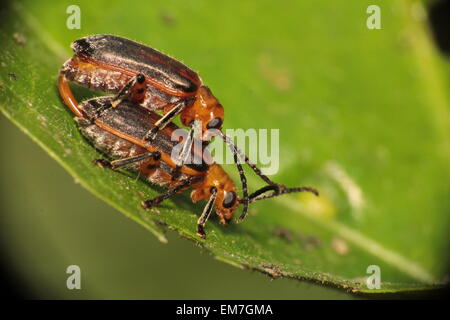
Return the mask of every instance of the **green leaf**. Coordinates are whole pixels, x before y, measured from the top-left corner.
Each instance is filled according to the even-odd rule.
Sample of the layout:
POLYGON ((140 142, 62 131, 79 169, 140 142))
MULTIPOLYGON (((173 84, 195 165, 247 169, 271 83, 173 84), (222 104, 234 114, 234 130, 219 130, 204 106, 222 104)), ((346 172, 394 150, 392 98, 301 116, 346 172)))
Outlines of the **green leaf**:
MULTIPOLYGON (((78 1, 81 11, 81 30, 66 29, 66 9, 71 2, 31 1, 15 2, 1 10, 0 108, 4 114, 43 148, 85 188, 149 230, 161 241, 165 241, 164 228, 174 229, 182 236, 198 243, 220 260, 242 268, 261 271, 271 276, 310 280, 358 292, 376 293, 433 289, 445 284, 448 252, 450 148, 448 93, 443 65, 431 43, 422 4, 416 1, 378 1, 382 14, 382 30, 369 30, 366 26, 368 1, 355 0, 336 3, 327 1, 286 1, 281 4, 270 1, 209 2, 155 1, 135 1, 132 6, 120 1, 78 1), (289 186, 308 185, 319 189, 321 196, 291 195, 252 204, 249 218, 242 223, 223 227, 213 220, 207 225, 208 239, 202 240, 195 235, 195 224, 202 206, 192 204, 187 194, 166 202, 157 212, 141 210, 140 201, 157 195, 162 189, 150 187, 142 181, 92 165, 91 160, 100 156, 77 131, 72 115, 60 100, 56 86, 59 66, 72 55, 68 46, 75 39, 94 33, 118 34, 145 43, 182 60, 197 71, 226 108, 225 128, 280 128, 280 169, 274 179, 289 186), (381 289, 369 290, 366 285, 367 267, 376 264, 381 268, 381 289)), ((251 191, 262 185, 254 176, 249 179, 251 191)), ((84 97, 95 95, 79 89, 76 94, 84 97)), ((237 179, 235 169, 228 165, 227 170, 237 179)))

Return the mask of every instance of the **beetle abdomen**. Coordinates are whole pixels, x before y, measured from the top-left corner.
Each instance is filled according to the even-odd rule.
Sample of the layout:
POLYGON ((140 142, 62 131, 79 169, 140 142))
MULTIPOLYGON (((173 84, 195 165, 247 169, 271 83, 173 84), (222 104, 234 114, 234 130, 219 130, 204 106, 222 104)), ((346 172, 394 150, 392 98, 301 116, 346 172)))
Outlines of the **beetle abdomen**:
POLYGON ((72 81, 91 89, 98 90, 109 93, 117 93, 129 82, 130 76, 120 72, 96 67, 96 66, 84 61, 77 56, 73 56, 70 60, 66 61, 61 69, 61 73, 70 81, 72 81))

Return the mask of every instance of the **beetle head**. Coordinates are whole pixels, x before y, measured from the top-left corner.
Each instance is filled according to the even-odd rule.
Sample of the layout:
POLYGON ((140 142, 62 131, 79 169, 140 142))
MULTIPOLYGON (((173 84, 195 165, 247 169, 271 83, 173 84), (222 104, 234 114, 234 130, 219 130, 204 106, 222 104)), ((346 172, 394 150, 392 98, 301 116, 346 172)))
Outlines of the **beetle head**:
POLYGON ((218 215, 221 223, 226 224, 231 220, 235 211, 239 204, 236 187, 231 179, 223 169, 218 164, 212 164, 209 168, 206 176, 201 185, 193 190, 191 194, 191 199, 195 202, 201 200, 207 200, 211 197, 213 187, 218 192, 214 203, 217 215, 218 215))
POLYGON ((226 224, 231 220, 236 209, 239 203, 237 193, 235 188, 229 190, 223 189, 219 190, 215 203, 216 207, 216 211, 219 217, 222 224, 226 224))
POLYGON ((214 130, 221 130, 224 118, 224 111, 223 107, 211 92, 209 88, 205 86, 201 86, 198 90, 197 94, 193 103, 184 110, 181 115, 181 120, 184 126, 190 126, 193 121, 198 121, 201 123, 202 141, 208 141, 215 135, 214 130))

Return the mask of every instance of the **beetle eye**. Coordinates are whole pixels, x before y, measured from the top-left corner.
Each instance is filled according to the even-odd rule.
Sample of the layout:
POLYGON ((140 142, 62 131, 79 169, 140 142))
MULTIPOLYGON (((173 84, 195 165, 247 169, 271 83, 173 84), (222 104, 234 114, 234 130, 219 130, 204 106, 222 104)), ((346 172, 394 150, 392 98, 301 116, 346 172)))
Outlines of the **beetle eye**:
POLYGON ((221 127, 223 122, 221 118, 218 117, 213 119, 207 124, 207 128, 210 129, 220 129, 221 127))
POLYGON ((223 207, 228 208, 232 207, 235 204, 237 197, 236 193, 232 191, 227 191, 229 192, 226 192, 223 202, 223 207))

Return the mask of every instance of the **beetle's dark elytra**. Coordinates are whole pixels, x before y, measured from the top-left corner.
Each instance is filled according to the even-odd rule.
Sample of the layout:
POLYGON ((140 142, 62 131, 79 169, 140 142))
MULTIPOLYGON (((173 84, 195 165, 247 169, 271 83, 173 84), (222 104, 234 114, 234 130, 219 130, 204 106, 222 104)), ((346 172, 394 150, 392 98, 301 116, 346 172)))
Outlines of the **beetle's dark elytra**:
POLYGON ((87 40, 83 38, 78 40, 73 43, 72 48, 77 54, 82 54, 87 56, 91 56, 94 52, 95 48, 91 46, 90 42, 86 41, 87 40))
MULTIPOLYGON (((136 145, 126 140, 122 139, 107 131, 103 130, 85 118, 75 118, 79 129, 83 136, 99 151, 110 159, 121 159, 148 152, 147 150, 136 145)), ((155 164, 150 163, 145 167, 152 172, 145 175, 150 182, 162 186, 170 187, 171 181, 167 181, 164 177, 161 172, 165 172, 169 177, 172 173, 172 167, 162 162, 155 164)), ((111 164, 109 161, 102 159, 97 159, 93 162, 105 168, 111 168, 111 164)), ((133 170, 140 171, 140 163, 135 163, 128 167, 133 170)), ((180 175, 180 179, 185 179, 189 177, 182 173, 180 175)), ((158 157, 153 160, 159 161, 158 157)))
MULTIPOLYGON (((119 108, 110 109, 97 119, 106 125, 118 131, 126 134, 137 139, 142 140, 146 133, 154 127, 154 123, 160 118, 157 114, 148 112, 142 108, 137 108, 132 102, 124 101, 119 108)), ((173 149, 179 142, 171 140, 171 136, 166 133, 169 130, 179 128, 174 125, 170 124, 166 131, 159 131, 156 138, 151 143, 159 150, 170 155, 173 149)), ((105 104, 110 102, 110 98, 107 97, 103 98, 95 98, 84 102, 80 105, 83 111, 86 115, 88 119, 93 119, 97 116, 98 110, 103 108, 105 104)), ((208 169, 208 165, 204 158, 200 159, 198 155, 194 153, 193 155, 194 159, 193 163, 187 164, 187 166, 202 173, 208 169)), ((211 157, 205 150, 203 156, 211 157)))
POLYGON ((197 73, 179 61, 164 54, 152 48, 128 39, 112 35, 94 35, 77 40, 72 44, 72 48, 77 55, 83 55, 107 65, 118 67, 142 74, 156 82, 162 87, 175 91, 179 91, 187 93, 195 93, 201 84, 201 81, 197 73))

